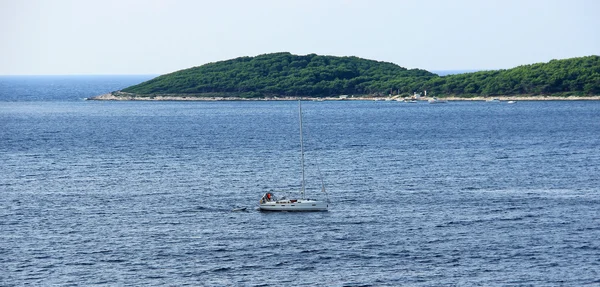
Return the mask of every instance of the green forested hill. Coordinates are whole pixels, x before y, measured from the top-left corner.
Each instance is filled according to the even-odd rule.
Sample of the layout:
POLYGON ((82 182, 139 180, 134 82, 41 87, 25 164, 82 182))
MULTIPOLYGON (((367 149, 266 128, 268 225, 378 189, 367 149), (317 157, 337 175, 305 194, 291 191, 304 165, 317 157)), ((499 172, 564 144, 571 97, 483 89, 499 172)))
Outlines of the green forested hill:
POLYGON ((600 56, 592 56, 562 60, 553 60, 548 63, 542 63, 520 66, 509 70, 486 71, 440 77, 424 70, 416 69, 409 70, 394 64, 352 57, 321 56, 313 54, 303 56, 293 55, 289 53, 275 53, 249 57, 242 57, 230 60, 212 63, 179 71, 161 76, 140 84, 126 88, 122 91, 141 95, 164 94, 255 97, 268 96, 335 96, 344 94, 365 95, 400 93, 410 94, 424 89, 439 96, 451 95, 462 96, 522 95, 552 94, 600 95, 600 56))
POLYGON ((424 85, 427 89, 438 94, 449 95, 476 95, 480 96, 501 95, 538 95, 542 94, 549 95, 561 95, 565 94, 582 95, 600 95, 600 56, 588 56, 561 60, 553 60, 547 63, 540 63, 521 66, 506 70, 486 71, 433 78, 424 85))
POLYGON ((409 90, 418 89, 428 80, 438 75, 419 69, 408 70, 392 63, 381 62, 353 57, 322 56, 311 54, 303 56, 293 55, 289 53, 275 53, 250 57, 242 57, 230 60, 212 63, 163 75, 149 81, 125 89, 122 91, 139 94, 205 94, 224 93, 229 95, 248 96, 276 95, 285 96, 325 96, 347 94, 370 94, 388 91, 395 86, 402 86, 409 90))

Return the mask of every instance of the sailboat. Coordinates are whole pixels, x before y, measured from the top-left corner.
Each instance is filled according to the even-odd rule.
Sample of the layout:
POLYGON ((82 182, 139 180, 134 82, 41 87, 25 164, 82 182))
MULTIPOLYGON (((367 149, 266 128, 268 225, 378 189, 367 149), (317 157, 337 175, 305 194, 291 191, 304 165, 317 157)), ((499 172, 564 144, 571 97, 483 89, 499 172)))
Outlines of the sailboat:
MULTIPOLYGON (((259 202, 259 209, 262 211, 327 211, 328 207, 328 202, 312 199, 305 198, 305 176, 304 153, 304 149, 302 123, 302 112, 301 101, 298 101, 299 113, 300 135, 301 168, 302 172, 301 191, 300 189, 301 198, 288 198, 284 197, 278 198, 273 192, 268 192, 263 195, 259 202)), ((323 180, 321 179, 322 192, 326 193, 323 180)))

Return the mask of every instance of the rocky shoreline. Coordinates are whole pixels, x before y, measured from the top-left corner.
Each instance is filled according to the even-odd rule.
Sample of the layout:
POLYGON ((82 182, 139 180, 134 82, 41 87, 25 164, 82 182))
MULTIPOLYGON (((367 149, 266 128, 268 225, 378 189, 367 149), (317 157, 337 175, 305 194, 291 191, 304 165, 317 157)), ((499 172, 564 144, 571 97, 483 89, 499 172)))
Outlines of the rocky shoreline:
MULTIPOLYGON (((358 101, 369 101, 402 100, 400 96, 382 97, 365 96, 339 97, 275 97, 253 98, 231 97, 209 97, 190 95, 171 94, 149 95, 141 96, 137 94, 127 93, 118 91, 89 98, 85 100, 104 101, 287 101, 298 100, 331 101, 340 101, 345 100, 358 101)), ((519 95, 517 96, 478 97, 459 97, 453 96, 440 98, 450 101, 487 101, 493 99, 497 99, 501 101, 575 101, 582 100, 586 101, 595 100, 600 100, 600 96, 535 96, 519 95)), ((427 101, 431 97, 422 97, 418 100, 427 101)))

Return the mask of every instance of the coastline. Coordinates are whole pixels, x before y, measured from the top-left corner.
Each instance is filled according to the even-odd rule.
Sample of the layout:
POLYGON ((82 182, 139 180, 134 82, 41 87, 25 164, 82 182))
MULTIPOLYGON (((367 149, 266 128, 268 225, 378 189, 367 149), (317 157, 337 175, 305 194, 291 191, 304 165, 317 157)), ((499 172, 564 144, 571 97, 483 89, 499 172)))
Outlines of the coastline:
MULTIPOLYGON (((231 97, 208 97, 189 95, 191 96, 176 94, 162 94, 145 96, 117 91, 93 97, 87 98, 85 100, 102 101, 293 101, 300 100, 327 101, 382 101, 399 100, 404 99, 399 96, 383 97, 362 96, 350 97, 273 97, 253 98, 231 97)), ((514 95, 516 96, 474 97, 459 97, 455 96, 443 97, 439 99, 450 101, 487 101, 493 99, 497 99, 501 101, 593 101, 600 100, 600 95, 590 96, 548 96, 514 95)), ((432 97, 421 97, 418 101, 428 101, 432 97)))
POLYGON ((501 101, 591 101, 600 100, 600 96, 546 96, 548 95, 540 96, 516 95, 514 96, 508 96, 486 97, 474 97, 470 98, 454 97, 448 97, 440 98, 450 101, 487 101, 493 99, 497 99, 501 101))

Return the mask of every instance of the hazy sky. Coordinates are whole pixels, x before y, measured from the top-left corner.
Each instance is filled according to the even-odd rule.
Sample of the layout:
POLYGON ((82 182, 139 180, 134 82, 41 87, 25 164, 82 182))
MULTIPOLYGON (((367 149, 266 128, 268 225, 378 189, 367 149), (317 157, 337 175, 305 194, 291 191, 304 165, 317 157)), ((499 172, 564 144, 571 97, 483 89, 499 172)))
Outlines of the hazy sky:
POLYGON ((285 51, 300 55, 312 53, 323 55, 353 56, 395 63, 404 67, 431 70, 488 69, 512 68, 519 65, 575 57, 600 54, 600 1, 594 0, 268 0, 195 0, 0 0, 0 75, 35 74, 162 74, 207 63, 238 57, 285 51))

